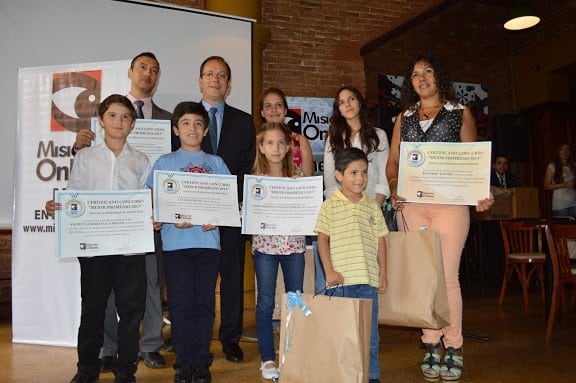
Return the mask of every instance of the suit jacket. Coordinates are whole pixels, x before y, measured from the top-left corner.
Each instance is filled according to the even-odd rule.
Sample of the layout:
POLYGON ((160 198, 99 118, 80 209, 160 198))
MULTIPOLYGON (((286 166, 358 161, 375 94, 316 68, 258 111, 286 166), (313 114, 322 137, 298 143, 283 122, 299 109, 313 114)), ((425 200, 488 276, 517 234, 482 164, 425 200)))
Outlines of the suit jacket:
MULTIPOLYGON (((152 101, 152 119, 167 120, 171 120, 173 114, 163 109, 158 106, 152 101)), ((178 150, 180 146, 180 142, 179 138, 175 134, 172 128, 172 124, 170 124, 171 138, 171 145, 172 151, 178 150)))
MULTIPOLYGON (((506 187, 509 188, 519 187, 520 185, 518 180, 512 173, 508 172, 506 174, 505 172, 506 187)), ((500 182, 495 170, 492 170, 491 173, 490 180, 490 184, 491 186, 500 187, 500 182)))
POLYGON ((216 154, 223 158, 231 173, 237 176, 239 200, 242 201, 243 191, 243 180, 245 174, 251 174, 251 172, 255 157, 255 129, 252 117, 251 115, 225 103, 217 153, 213 153, 212 146, 208 133, 202 142, 202 150, 207 153, 216 154))

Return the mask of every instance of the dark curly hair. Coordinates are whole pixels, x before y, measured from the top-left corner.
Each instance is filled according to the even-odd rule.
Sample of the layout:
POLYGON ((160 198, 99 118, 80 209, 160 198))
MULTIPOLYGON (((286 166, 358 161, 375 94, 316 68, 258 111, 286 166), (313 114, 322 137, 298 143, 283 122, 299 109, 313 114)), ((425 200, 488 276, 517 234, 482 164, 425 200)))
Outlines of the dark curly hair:
POLYGON ((341 114, 339 108, 339 97, 341 92, 345 90, 352 92, 359 102, 360 106, 359 116, 361 127, 359 133, 361 142, 366 149, 367 154, 378 150, 380 141, 374 128, 365 99, 357 88, 350 86, 342 86, 336 93, 334 98, 332 115, 330 119, 329 137, 332 153, 335 155, 344 148, 351 147, 351 130, 347 123, 346 119, 341 114))
POLYGON ((411 80, 415 65, 420 62, 424 62, 434 69, 434 74, 438 90, 441 98, 444 102, 449 101, 456 104, 458 101, 454 88, 444 68, 434 56, 430 55, 419 55, 414 57, 406 69, 403 83, 401 89, 401 100, 400 102, 401 110, 404 111, 414 106, 420 99, 413 87, 411 80))

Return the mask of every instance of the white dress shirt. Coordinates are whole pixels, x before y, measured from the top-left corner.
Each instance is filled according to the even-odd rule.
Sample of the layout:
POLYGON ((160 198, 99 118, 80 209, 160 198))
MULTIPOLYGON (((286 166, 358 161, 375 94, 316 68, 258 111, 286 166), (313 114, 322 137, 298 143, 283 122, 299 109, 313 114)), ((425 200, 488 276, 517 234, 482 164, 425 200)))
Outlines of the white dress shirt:
POLYGON ((146 155, 130 146, 127 142, 120 155, 116 157, 103 141, 101 144, 83 149, 76 154, 67 186, 68 189, 75 190, 136 190, 145 188, 147 178, 151 168, 150 162, 146 155))

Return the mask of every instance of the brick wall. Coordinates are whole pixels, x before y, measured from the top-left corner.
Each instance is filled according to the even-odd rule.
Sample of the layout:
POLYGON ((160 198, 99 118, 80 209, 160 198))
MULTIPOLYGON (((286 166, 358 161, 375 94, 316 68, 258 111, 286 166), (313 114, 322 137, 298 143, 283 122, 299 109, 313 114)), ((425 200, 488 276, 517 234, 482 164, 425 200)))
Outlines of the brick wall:
MULTIPOLYGON (((365 92, 365 79, 364 66, 360 51, 362 45, 404 22, 426 9, 443 1, 439 0, 350 0, 346 1, 334 0, 262 0, 262 24, 270 29, 271 39, 263 54, 263 87, 276 86, 282 88, 289 96, 332 97, 339 86, 346 84, 353 84, 365 92)), ((199 9, 205 9, 205 0, 172 0, 167 2, 199 9)))
POLYGON ((346 1, 332 0, 262 0, 262 23, 270 29, 272 38, 264 52, 263 86, 279 86, 290 96, 332 97, 339 86, 346 84, 354 85, 365 91, 364 64, 359 52, 362 45, 375 38, 439 1, 414 0, 406 1, 395 0, 381 1, 350 0, 346 1))

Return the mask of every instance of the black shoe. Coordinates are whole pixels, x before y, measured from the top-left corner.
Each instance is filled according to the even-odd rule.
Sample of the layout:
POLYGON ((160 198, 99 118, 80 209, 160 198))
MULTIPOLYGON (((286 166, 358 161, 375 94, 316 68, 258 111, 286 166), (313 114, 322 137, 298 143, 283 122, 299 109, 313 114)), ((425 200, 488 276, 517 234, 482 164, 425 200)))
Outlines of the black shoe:
POLYGON ((166 366, 166 362, 164 357, 158 352, 154 352, 140 352, 139 354, 139 358, 143 360, 144 364, 149 368, 156 369, 160 368, 164 368, 166 366))
POLYGON ((192 371, 188 365, 183 365, 183 366, 176 368, 174 379, 174 383, 193 383, 193 376, 192 371))
POLYGON ((77 372, 76 374, 70 382, 71 383, 91 383, 98 382, 100 376, 96 375, 89 375, 81 372, 77 372))
POLYGON ((114 383, 136 383, 136 377, 133 375, 135 374, 118 374, 114 379, 114 383))
POLYGON ((369 379, 369 383, 380 383, 380 380, 378 379, 369 379))
POLYGON ((211 375, 208 368, 204 367, 205 368, 201 368, 193 369, 192 373, 194 377, 194 383, 211 383, 211 375))
POLYGON ((114 354, 114 356, 103 356, 101 359, 101 367, 100 372, 103 373, 108 372, 112 372, 115 367, 116 367, 117 363, 117 358, 114 354))
POLYGON ((174 353, 175 352, 174 347, 172 343, 172 339, 171 338, 167 338, 161 348, 163 351, 168 352, 174 353))
POLYGON ((223 351, 227 360, 234 362, 240 362, 244 359, 244 355, 238 343, 226 343, 228 344, 223 344, 223 351))
POLYGON ((114 383, 136 383, 136 380, 134 375, 133 374, 125 375, 119 374, 115 376, 115 378, 114 383))

